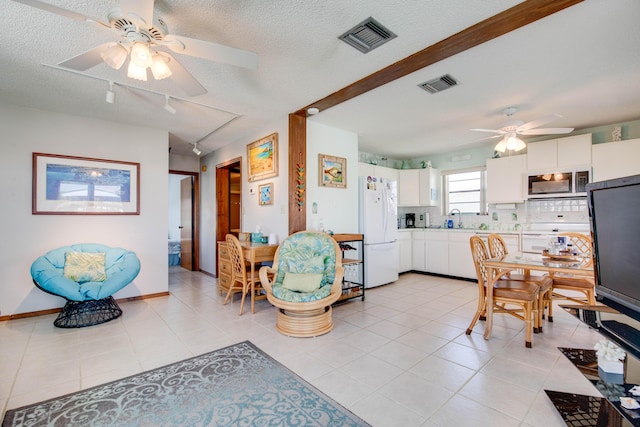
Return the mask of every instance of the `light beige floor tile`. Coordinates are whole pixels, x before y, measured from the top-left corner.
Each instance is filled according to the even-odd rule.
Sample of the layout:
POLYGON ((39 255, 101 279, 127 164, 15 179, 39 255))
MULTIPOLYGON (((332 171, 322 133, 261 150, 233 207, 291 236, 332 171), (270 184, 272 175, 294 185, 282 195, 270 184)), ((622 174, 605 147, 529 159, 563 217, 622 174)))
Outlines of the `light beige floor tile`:
POLYGON ((451 391, 458 391, 469 379, 475 375, 477 371, 432 355, 424 359, 410 369, 409 372, 430 382, 451 391))
POLYGON ((408 427, 419 426, 423 424, 425 420, 421 415, 412 411, 408 408, 381 394, 376 392, 364 397, 360 400, 350 407, 352 411, 370 424, 375 427, 408 427))
POLYGON ((535 392, 501 380, 496 378, 490 377, 482 373, 478 373, 460 390, 458 394, 501 412, 517 419, 523 419, 536 397, 537 393, 535 392))
POLYGON ((487 427, 514 427, 519 426, 520 422, 516 419, 460 395, 455 395, 438 410, 429 420, 437 425, 444 426, 487 427))
POLYGON ((563 357, 556 347, 592 348, 601 337, 554 304, 554 322, 543 323, 544 334, 534 334, 532 350, 524 348, 524 323, 508 315, 495 315, 491 340, 483 340, 484 322, 478 322, 471 336, 463 334, 476 310, 477 284, 448 278, 412 273, 403 274, 396 283, 366 290, 366 300, 354 299, 333 309, 334 329, 328 334, 313 338, 293 338, 282 335, 275 328, 277 310, 265 300, 257 301, 254 315, 247 300, 243 316, 238 316, 239 302, 223 305, 224 296, 218 295, 216 278, 176 268, 170 268, 170 296, 120 303, 125 314, 114 321, 88 328, 62 329, 53 326, 54 315, 0 322, 0 410, 20 406, 108 382, 240 342, 249 340, 275 359, 375 426, 513 426, 552 427, 565 425, 544 392, 544 388, 598 396, 597 390, 563 357), (502 393, 502 401, 493 398, 502 393))

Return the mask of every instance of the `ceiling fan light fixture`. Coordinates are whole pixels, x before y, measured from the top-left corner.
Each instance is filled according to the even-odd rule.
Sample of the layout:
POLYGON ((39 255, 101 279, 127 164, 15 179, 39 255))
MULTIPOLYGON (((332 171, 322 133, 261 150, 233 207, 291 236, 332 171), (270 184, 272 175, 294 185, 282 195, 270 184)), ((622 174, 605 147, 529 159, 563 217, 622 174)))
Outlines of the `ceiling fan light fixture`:
POLYGON ((156 80, 161 80, 169 77, 173 74, 168 64, 168 59, 163 56, 159 54, 154 54, 152 61, 151 70, 153 75, 156 80))
POLYGON ((128 77, 134 79, 143 81, 147 81, 147 69, 136 65, 133 60, 131 60, 128 67, 127 74, 128 77))
POLYGON ((145 68, 152 66, 152 56, 150 52, 147 44, 140 42, 135 42, 131 49, 131 61, 135 63, 138 67, 145 68))
POLYGON ((121 68, 127 58, 129 51, 120 43, 116 43, 100 53, 100 55, 103 61, 112 68, 117 70, 121 68))
POLYGON ((494 150, 498 152, 503 153, 506 151, 507 147, 507 139, 505 136, 494 148, 494 150))

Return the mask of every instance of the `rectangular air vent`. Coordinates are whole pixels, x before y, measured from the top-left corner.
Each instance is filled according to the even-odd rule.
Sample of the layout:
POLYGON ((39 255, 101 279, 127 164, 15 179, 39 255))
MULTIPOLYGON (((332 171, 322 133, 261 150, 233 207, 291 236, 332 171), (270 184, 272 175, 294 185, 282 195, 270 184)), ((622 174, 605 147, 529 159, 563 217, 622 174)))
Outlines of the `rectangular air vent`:
POLYGON ((447 74, 447 75, 442 76, 420 84, 418 86, 423 89, 433 94, 447 89, 458 84, 458 83, 451 75, 447 74))
POLYGON ((350 45, 363 53, 367 53, 397 36, 370 16, 369 18, 357 25, 340 36, 338 38, 350 45))

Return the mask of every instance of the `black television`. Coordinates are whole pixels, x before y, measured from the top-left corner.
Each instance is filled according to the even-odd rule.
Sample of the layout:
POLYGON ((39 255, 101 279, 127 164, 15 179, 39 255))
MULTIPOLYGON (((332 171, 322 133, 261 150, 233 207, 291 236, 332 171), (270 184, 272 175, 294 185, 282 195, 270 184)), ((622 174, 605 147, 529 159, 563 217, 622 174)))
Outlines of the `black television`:
POLYGON ((587 185, 587 195, 595 261, 596 293, 598 299, 605 304, 613 307, 635 319, 640 321, 640 175, 626 177, 591 183, 587 185))

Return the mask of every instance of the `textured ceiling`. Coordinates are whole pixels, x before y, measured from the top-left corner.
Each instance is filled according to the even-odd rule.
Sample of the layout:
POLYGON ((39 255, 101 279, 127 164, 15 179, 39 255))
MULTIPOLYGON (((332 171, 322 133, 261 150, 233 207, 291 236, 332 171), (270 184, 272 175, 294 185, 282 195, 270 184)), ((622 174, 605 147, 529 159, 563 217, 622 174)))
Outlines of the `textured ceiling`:
MULTIPOLYGON (((519 3, 513 0, 387 0, 383 2, 328 0, 317 1, 157 0, 154 8, 166 22, 171 33, 256 52, 260 60, 256 71, 178 54, 173 55, 209 92, 190 98, 168 79, 143 83, 126 78, 124 69, 115 72, 103 63, 82 73, 66 71, 55 65, 103 43, 117 40, 117 33, 86 22, 80 22, 7 0, 3 4, 4 24, 0 30, 0 99, 7 103, 168 130, 173 152, 190 153, 189 143, 199 141, 204 154, 231 143, 246 144, 255 130, 285 119, 287 115, 413 53, 519 3), (336 39, 339 35, 371 15, 399 36, 365 55, 336 39), (115 82, 116 104, 104 102, 109 79, 115 82), (165 93, 172 96, 173 116, 163 109, 165 93)), ((636 0, 589 0, 315 115, 312 120, 359 133, 361 150, 402 159, 485 144, 470 128, 499 128, 505 120, 500 111, 512 104, 520 109, 514 118, 527 122, 556 112, 565 116, 548 126, 582 128, 640 118, 640 24, 640 3, 636 0), (418 84, 450 72, 460 84, 435 96, 417 88, 418 84)), ((103 20, 118 1, 46 0, 51 4, 103 20)))

